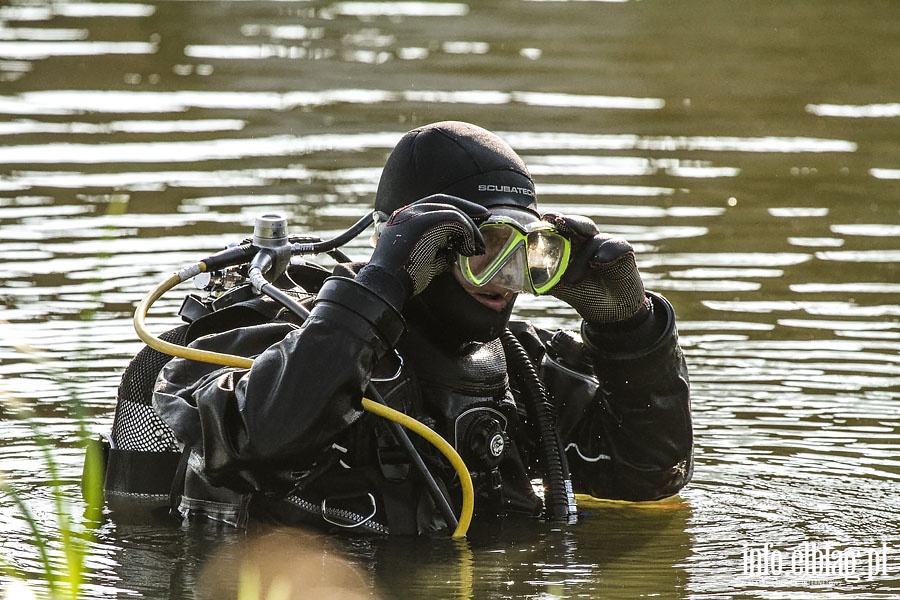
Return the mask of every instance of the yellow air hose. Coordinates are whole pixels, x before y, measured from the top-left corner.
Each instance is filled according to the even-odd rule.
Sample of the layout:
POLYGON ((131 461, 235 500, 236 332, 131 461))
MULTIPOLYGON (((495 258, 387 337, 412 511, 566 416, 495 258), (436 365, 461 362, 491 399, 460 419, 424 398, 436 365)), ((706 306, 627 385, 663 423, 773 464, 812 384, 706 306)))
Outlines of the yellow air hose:
POLYGON ((364 409, 386 419, 394 421, 418 434, 440 451, 451 464, 458 474, 461 483, 463 503, 460 517, 452 538, 464 537, 471 522, 474 500, 474 489, 470 474, 463 460, 452 446, 442 437, 426 425, 404 413, 385 405, 373 401, 367 398, 362 398, 362 405, 364 409))
POLYGON ((145 320, 151 305, 168 291, 177 285, 193 275, 185 276, 190 273, 196 274, 205 271, 205 264, 201 262, 194 265, 195 273, 193 269, 187 269, 173 274, 150 291, 137 306, 134 317, 134 327, 141 340, 154 349, 169 355, 225 366, 248 368, 253 364, 251 359, 228 354, 214 352, 185 347, 162 340, 151 333, 145 326, 145 320))
MULTIPOLYGON (((154 335, 147 329, 145 321, 150 308, 153 303, 178 284, 206 270, 206 266, 202 261, 172 275, 152 289, 139 303, 134 314, 134 327, 141 340, 151 347, 168 355, 215 364, 240 368, 250 368, 253 363, 252 359, 229 354, 220 353, 191 348, 167 342, 154 335)), ((410 416, 364 397, 361 405, 367 411, 397 423, 413 431, 430 443, 448 460, 455 470, 460 480, 462 495, 462 505, 457 527, 452 534, 452 538, 462 538, 466 536, 474 510, 474 489, 470 473, 463 460, 452 446, 432 429, 410 416)))

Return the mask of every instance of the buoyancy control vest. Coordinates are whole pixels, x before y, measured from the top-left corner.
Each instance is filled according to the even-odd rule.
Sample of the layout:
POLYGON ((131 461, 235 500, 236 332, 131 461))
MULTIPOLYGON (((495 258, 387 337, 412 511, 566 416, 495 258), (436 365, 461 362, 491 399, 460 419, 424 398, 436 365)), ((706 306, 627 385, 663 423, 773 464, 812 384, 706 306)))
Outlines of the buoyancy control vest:
MULTIPOLYGON (((152 405, 153 390, 161 370, 173 357, 145 345, 133 358, 125 369, 118 388, 116 406, 111 431, 92 440, 87 450, 85 469, 100 465, 105 501, 113 511, 126 516, 168 511, 173 497, 178 494, 187 458, 170 427, 159 417, 152 405)), ((185 324, 159 335, 161 340, 185 346, 203 335, 271 322, 285 311, 273 301, 253 294, 248 283, 215 298, 189 295, 178 312, 185 324)), ((305 265, 291 269, 290 275, 303 283, 299 290, 316 290, 330 274, 326 269, 305 265)))

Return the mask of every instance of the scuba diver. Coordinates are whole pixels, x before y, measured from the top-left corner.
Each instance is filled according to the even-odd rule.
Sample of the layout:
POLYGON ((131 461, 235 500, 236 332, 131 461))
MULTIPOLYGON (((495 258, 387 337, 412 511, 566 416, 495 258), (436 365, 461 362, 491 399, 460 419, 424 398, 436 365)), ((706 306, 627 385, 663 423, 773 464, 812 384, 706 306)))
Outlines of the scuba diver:
POLYGON ((674 495, 691 479, 692 435, 687 368, 677 338, 674 310, 665 298, 644 289, 631 244, 602 235, 590 218, 538 212, 534 183, 522 159, 498 135, 464 122, 440 122, 414 129, 403 136, 387 160, 374 198, 375 248, 368 263, 339 262, 331 271, 308 262, 288 265, 273 283, 304 309, 293 311, 242 284, 204 300, 189 296, 181 312, 186 324, 162 336, 181 346, 254 358, 251 367, 223 366, 143 349, 124 373, 111 435, 105 489, 109 505, 158 505, 187 521, 214 521, 244 528, 250 519, 281 524, 315 524, 328 530, 410 535, 452 529, 466 492, 463 480, 470 476, 475 518, 521 515, 573 520, 576 510, 575 493, 640 502, 674 495), (544 330, 510 318, 518 293, 553 295, 582 317, 581 332, 544 330), (464 477, 421 437, 403 438, 389 421, 362 408, 370 397, 430 427, 458 452, 469 474, 464 477))

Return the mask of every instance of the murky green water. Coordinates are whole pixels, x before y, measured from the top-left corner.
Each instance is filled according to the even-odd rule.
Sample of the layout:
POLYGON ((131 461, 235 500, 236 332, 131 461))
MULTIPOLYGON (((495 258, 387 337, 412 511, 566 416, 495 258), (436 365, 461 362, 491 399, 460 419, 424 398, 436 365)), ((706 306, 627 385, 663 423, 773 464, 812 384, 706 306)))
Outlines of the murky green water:
MULTIPOLYGON (((316 577, 335 571, 386 598, 888 598, 900 595, 900 93, 900 4, 886 0, 473 1, 465 2, 51 2, 12 0, 0 6, 0 279, 2 392, 35 408, 42 429, 55 437, 65 493, 76 502, 81 456, 74 443, 70 395, 82 400, 93 430, 109 429, 120 372, 140 344, 131 326, 132 311, 143 294, 169 273, 251 233, 254 216, 273 209, 289 216, 292 233, 336 234, 369 209, 383 159, 401 134, 417 124, 446 119, 469 120, 500 133, 522 154, 536 178, 542 208, 582 213, 635 244, 648 287, 664 293, 675 305, 692 377, 697 446, 695 479, 676 502, 652 507, 583 503, 584 515, 574 527, 516 522, 472 532, 466 545, 443 540, 314 542, 296 532, 298 561, 311 563, 316 577), (747 574, 747 558, 772 569, 747 574), (830 573, 815 570, 827 555, 830 573)), ((247 552, 241 536, 183 531, 174 527, 105 523, 89 558, 89 597, 186 598, 228 569, 227 551, 247 552)), ((0 425, 0 467, 43 522, 52 520, 50 480, 31 430, 7 413, 0 425)), ((36 546, 24 522, 6 498, 0 500, 2 554, 37 578, 36 546)), ((575 326, 570 312, 550 299, 522 299, 517 313, 548 326, 575 326)), ((173 324, 186 285, 156 303, 150 325, 159 332, 173 324)), ((368 256, 362 238, 346 250, 354 259, 368 256)))

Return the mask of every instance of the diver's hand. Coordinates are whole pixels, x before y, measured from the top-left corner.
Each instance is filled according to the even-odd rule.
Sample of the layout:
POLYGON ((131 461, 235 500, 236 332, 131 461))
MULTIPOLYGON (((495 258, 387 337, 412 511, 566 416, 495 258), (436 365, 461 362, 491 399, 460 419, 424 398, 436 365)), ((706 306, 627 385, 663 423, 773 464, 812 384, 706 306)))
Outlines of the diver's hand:
POLYGON ((437 275, 449 269, 459 254, 470 256, 484 252, 484 242, 477 226, 491 215, 484 207, 456 197, 437 193, 395 211, 389 218, 380 234, 369 265, 383 269, 399 281, 411 297, 423 291, 437 275))
POLYGON ((571 258, 562 279, 548 292, 573 307, 586 322, 601 325, 621 323, 648 311, 643 283, 636 264, 633 247, 627 241, 601 235, 593 221, 586 217, 546 213, 541 219, 554 225, 561 234, 569 238, 572 244, 571 258))

